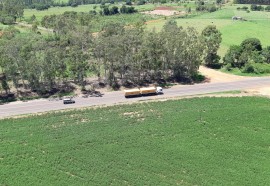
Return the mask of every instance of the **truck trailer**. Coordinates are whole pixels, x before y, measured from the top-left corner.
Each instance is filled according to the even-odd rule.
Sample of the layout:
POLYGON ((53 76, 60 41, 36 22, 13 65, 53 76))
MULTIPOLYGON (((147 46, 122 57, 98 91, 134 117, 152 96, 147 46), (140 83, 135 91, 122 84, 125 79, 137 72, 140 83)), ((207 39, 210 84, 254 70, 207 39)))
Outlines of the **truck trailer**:
POLYGON ((162 87, 146 87, 144 88, 138 88, 126 90, 124 90, 125 96, 126 98, 133 97, 143 96, 150 95, 154 95, 163 94, 163 90, 162 87))

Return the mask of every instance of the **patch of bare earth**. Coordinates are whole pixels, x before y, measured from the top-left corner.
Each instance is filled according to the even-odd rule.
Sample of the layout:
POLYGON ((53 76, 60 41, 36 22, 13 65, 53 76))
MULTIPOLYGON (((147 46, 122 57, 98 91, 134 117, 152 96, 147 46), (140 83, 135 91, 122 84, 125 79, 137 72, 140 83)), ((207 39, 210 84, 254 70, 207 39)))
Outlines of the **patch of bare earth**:
POLYGON ((200 65, 199 72, 206 77, 208 82, 212 83, 229 82, 238 81, 236 80, 246 79, 250 77, 239 76, 225 73, 215 70, 202 66, 201 67, 200 65))
POLYGON ((157 7, 156 9, 152 11, 146 11, 141 13, 152 15, 160 15, 165 16, 180 15, 184 15, 187 13, 183 11, 178 11, 171 7, 157 7))

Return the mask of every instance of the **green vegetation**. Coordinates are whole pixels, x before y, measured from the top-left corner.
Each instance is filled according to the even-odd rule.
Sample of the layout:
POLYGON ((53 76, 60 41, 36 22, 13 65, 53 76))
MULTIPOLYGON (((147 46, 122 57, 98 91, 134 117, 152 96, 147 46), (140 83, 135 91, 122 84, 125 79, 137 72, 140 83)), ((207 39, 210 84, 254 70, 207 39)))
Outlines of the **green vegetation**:
MULTIPOLYGON (((91 4, 89 5, 80 5, 77 7, 69 7, 71 6, 63 7, 52 7, 45 11, 39 11, 31 9, 25 9, 24 13, 24 17, 25 19, 29 19, 32 15, 35 15, 38 21, 42 21, 40 20, 46 15, 59 15, 64 13, 65 12, 75 11, 76 12, 83 12, 87 13, 91 11, 96 10, 98 13, 100 10, 100 5, 91 4)), ((140 11, 144 11, 153 10, 155 6, 156 5, 151 4, 147 4, 147 5, 134 6, 136 10, 140 11)), ((121 5, 116 4, 110 6, 116 6, 121 9, 121 5)))
POLYGON ((239 4, 264 4, 262 5, 270 4, 269 0, 234 0, 234 3, 239 4))
POLYGON ((175 21, 168 21, 162 30, 157 33, 144 30, 144 22, 139 22, 134 25, 127 28, 124 24, 116 23, 107 24, 103 27, 101 32, 94 37, 89 28, 86 23, 88 17, 83 17, 72 12, 58 17, 48 17, 43 25, 51 25, 54 29, 54 33, 46 37, 39 34, 32 33, 27 35, 20 35, 17 30, 11 27, 5 29, 0 40, 0 65, 3 71, 0 77, 1 86, 0 87, 8 95, 12 86, 16 89, 17 94, 26 90, 34 92, 40 96, 48 96, 60 92, 69 92, 74 89, 70 82, 79 86, 84 90, 87 82, 86 79, 89 74, 94 74, 98 77, 103 79, 103 84, 108 85, 114 89, 118 89, 122 86, 141 86, 151 83, 163 83, 175 81, 188 83, 194 80, 199 81, 204 77, 197 76, 199 66, 204 58, 217 58, 216 53, 219 43, 208 38, 216 34, 215 38, 221 37, 215 27, 207 27, 203 35, 197 33, 195 29, 191 28, 185 29, 178 27, 175 21))
MULTIPOLYGON (((256 11, 248 13, 244 11, 240 11, 236 10, 237 6, 226 6, 221 8, 222 9, 212 13, 206 13, 195 15, 189 18, 175 18, 176 22, 181 26, 185 28, 189 26, 195 27, 200 33, 207 25, 215 25, 222 34, 222 40, 220 48, 218 53, 222 58, 231 45, 238 45, 244 40, 248 38, 256 37, 261 41, 263 46, 269 46, 270 44, 269 36, 270 30, 270 24, 269 20, 270 12, 260 12, 256 11), (232 16, 240 16, 246 19, 248 21, 232 21, 232 16)), ((161 19, 155 22, 150 22, 146 25, 150 31, 154 28, 158 31, 162 28, 166 21, 161 19)))
POLYGON ((13 0, 1 0, 0 3, 0 23, 9 25, 12 24, 16 22, 18 18, 22 18, 23 16, 24 8, 21 1, 13 0))
POLYGON ((228 71, 232 71, 234 69, 238 69, 243 73, 264 74, 269 74, 270 72, 270 46, 266 47, 267 48, 262 48, 261 41, 256 38, 250 38, 245 40, 240 44, 242 45, 232 45, 224 57, 223 60, 224 69, 228 71))
MULTIPOLYGON (((212 13, 194 13, 195 7, 194 3, 188 3, 186 7, 192 7, 193 11, 193 17, 185 19, 176 19, 177 23, 183 27, 194 26, 198 31, 202 31, 206 26, 211 25, 216 25, 222 34, 222 42, 218 53, 222 58, 231 45, 236 45, 241 43, 245 39, 251 37, 255 37, 261 40, 264 46, 270 45, 270 41, 267 36, 270 31, 270 27, 269 18, 270 12, 253 11, 249 13, 245 11, 238 11, 237 6, 228 6, 222 7, 222 9, 212 13), (230 19, 234 16, 240 16, 246 19, 248 21, 233 21, 230 19)), ((97 13, 100 9, 100 6, 91 4, 92 5, 80 5, 77 7, 52 7, 45 11, 38 11, 34 10, 26 9, 24 15, 25 19, 28 19, 34 14, 39 22, 46 15, 51 15, 55 14, 57 15, 62 14, 67 11, 88 12, 94 9, 95 5, 97 13)), ((148 27, 151 31, 155 27, 157 31, 162 28, 166 21, 166 20, 159 19, 158 21, 148 23, 148 27)), ((146 5, 135 6, 136 10, 140 11, 153 10, 156 5, 152 4, 144 4, 146 5)), ((121 20, 126 18, 118 18, 127 16, 109 16, 111 17, 100 18, 99 24, 105 21, 110 21, 110 19, 121 20)), ((140 14, 136 15, 131 15, 126 22, 129 24, 136 20, 140 19, 140 14)), ((168 3, 161 6, 175 6, 178 4, 172 4, 168 3)), ((150 15, 143 18, 147 21, 151 19, 150 15)), ((121 7, 119 5, 115 4, 116 6, 121 7)), ((99 26, 95 31, 98 31, 99 26)), ((181 4, 182 6, 185 4, 181 4)))
POLYGON ((229 70, 226 67, 226 66, 222 68, 221 67, 220 71, 225 73, 237 75, 242 76, 246 76, 257 77, 270 76, 270 73, 246 73, 241 70, 242 69, 237 68, 233 68, 229 70))
POLYGON ((240 90, 234 90, 232 91, 224 91, 220 92, 210 93, 208 94, 216 94, 214 95, 219 94, 239 94, 243 92, 240 90))
POLYGON ((1 140, 0 153, 0 185, 93 185, 234 185, 267 185, 270 181, 268 174, 270 170, 269 155, 270 128, 269 124, 270 100, 265 98, 244 97, 242 98, 198 98, 173 101, 146 103, 110 107, 44 114, 40 116, 31 116, 19 119, 6 119, 0 121, 1 140))

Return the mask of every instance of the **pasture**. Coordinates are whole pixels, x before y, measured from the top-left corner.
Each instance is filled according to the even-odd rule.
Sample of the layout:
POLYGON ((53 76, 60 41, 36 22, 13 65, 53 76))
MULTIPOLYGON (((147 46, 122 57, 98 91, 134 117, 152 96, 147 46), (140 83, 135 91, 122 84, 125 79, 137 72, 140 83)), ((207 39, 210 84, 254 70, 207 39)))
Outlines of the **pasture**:
MULTIPOLYGON (((24 12, 24 17, 25 19, 29 19, 32 15, 35 15, 38 21, 41 21, 42 17, 43 17, 46 15, 58 15, 62 14, 67 11, 83 12, 87 13, 92 10, 96 10, 98 13, 100 9, 100 4, 89 4, 87 5, 80 5, 77 7, 70 7, 72 6, 64 7, 52 7, 47 10, 43 11, 38 11, 34 9, 25 9, 24 12)), ((154 9, 156 5, 152 4, 147 4, 145 5, 135 6, 135 10, 136 9, 139 11, 143 11, 152 10, 154 9)), ((114 4, 109 6, 118 6, 119 8, 123 5, 118 4, 114 4)))
MULTIPOLYGON (((269 23, 270 16, 270 12, 264 12, 252 11, 248 13, 244 11, 239 11, 235 9, 239 6, 237 5, 233 6, 228 6, 224 7, 220 10, 212 13, 207 13, 195 15, 189 18, 175 18, 177 23, 185 28, 191 26, 189 27, 194 27, 200 32, 208 25, 216 25, 222 34, 222 41, 219 53, 222 56, 224 56, 228 48, 232 45, 239 45, 243 40, 251 37, 255 37, 261 40, 263 47, 270 46, 270 39, 269 41, 270 33, 270 21, 269 23), (231 16, 240 16, 248 20, 246 21, 233 21, 231 16)), ((157 31, 162 28, 166 21, 165 19, 154 22, 148 22, 148 29, 153 29, 154 27, 157 31)))
POLYGON ((122 105, 54 113, 46 113, 41 115, 18 118, 0 120, 0 185, 116 185, 267 185, 270 181, 269 173, 270 169, 269 155, 270 127, 269 123, 270 117, 269 99, 260 97, 236 97, 234 98, 198 98, 157 102, 144 102, 128 105, 122 105))

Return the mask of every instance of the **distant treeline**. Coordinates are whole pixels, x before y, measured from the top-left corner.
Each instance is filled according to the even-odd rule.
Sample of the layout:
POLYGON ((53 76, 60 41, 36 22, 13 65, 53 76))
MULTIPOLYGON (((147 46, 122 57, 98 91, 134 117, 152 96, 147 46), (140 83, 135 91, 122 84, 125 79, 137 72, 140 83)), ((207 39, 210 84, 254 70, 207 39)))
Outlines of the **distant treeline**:
POLYGON ((270 5, 270 0, 234 0, 234 3, 237 4, 255 4, 266 5, 270 5))

